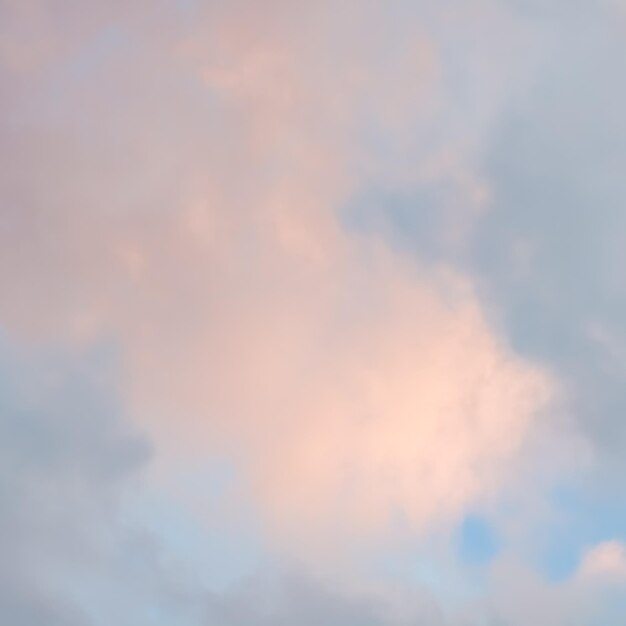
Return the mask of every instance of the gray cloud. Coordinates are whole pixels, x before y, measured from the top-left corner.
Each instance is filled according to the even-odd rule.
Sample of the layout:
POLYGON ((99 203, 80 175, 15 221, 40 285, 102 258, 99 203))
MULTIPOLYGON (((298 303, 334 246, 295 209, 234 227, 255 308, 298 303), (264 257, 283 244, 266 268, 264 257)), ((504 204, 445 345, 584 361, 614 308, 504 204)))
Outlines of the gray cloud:
MULTIPOLYGON (((373 189, 346 208, 347 222, 381 234, 426 262, 452 261, 474 272, 484 301, 521 354, 549 363, 567 385, 569 409, 586 435, 607 454, 603 461, 607 467, 620 458, 626 442, 626 395, 623 391, 626 374, 626 245, 626 177, 626 88, 621 78, 626 71, 626 14, 617 2, 503 2, 524 28, 520 39, 525 43, 507 58, 510 74, 507 97, 501 98, 482 134, 473 160, 477 178, 484 180, 490 196, 487 209, 475 219, 471 218, 460 242, 449 239, 450 224, 458 224, 464 213, 474 213, 463 193, 463 182, 454 179, 427 181, 413 187, 373 189), (511 88, 517 80, 521 88, 511 88)), ((479 103, 480 84, 469 89, 479 103)), ((497 55, 496 36, 486 40, 497 55)), ((496 66, 498 61, 491 58, 487 65, 496 66)))
POLYGON ((442 626, 447 623, 436 603, 426 592, 418 588, 413 588, 410 594, 387 595, 383 593, 368 591, 349 591, 338 587, 336 582, 327 582, 298 571, 293 570, 253 579, 222 596, 213 598, 209 610, 209 624, 216 626, 288 626, 295 624, 302 626, 318 626, 334 624, 345 626, 406 626, 422 624, 429 626, 442 626))
POLYGON ((584 430, 605 448, 619 454, 626 443, 626 428, 622 416, 626 408, 624 347, 626 343, 626 255, 623 236, 626 231, 626 180, 623 174, 626 164, 626 89, 621 78, 626 70, 625 20, 619 12, 573 9, 559 11, 559 19, 544 23, 555 38, 530 91, 504 113, 497 127, 486 161, 487 176, 493 186, 494 202, 478 229, 472 259, 484 281, 486 296, 502 314, 517 349, 553 364, 568 384, 572 406, 584 430))
POLYGON ((147 459, 149 447, 120 419, 120 409, 116 404, 114 369, 109 357, 97 353, 78 358, 50 350, 37 352, 2 341, 0 353, 0 550, 0 622, 17 626, 84 626, 101 624, 108 617, 120 624, 138 624, 136 612, 145 588, 159 587, 160 596, 150 589, 151 601, 165 605, 172 600, 161 577, 157 548, 140 529, 125 528, 117 515, 128 483, 147 459), (112 604, 97 618, 97 606, 112 604))

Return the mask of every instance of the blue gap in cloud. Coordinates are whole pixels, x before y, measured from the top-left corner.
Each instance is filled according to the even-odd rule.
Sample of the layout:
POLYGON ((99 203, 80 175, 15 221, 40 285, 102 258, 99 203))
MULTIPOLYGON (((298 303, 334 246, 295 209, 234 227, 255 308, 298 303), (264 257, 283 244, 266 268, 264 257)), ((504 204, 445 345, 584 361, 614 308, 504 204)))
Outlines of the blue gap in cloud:
POLYGON ((492 561, 497 555, 500 549, 498 537, 494 527, 483 517, 477 514, 470 514, 465 517, 458 529, 457 542, 458 556, 465 563, 469 565, 485 565, 492 561))
POLYGON ((549 526, 542 538, 542 549, 538 559, 538 565, 543 573, 552 581, 562 581, 574 573, 587 550, 600 543, 613 540, 626 541, 626 505, 621 498, 616 498, 607 493, 592 490, 583 486, 565 486, 561 485, 552 493, 552 498, 559 514, 557 520, 549 526))

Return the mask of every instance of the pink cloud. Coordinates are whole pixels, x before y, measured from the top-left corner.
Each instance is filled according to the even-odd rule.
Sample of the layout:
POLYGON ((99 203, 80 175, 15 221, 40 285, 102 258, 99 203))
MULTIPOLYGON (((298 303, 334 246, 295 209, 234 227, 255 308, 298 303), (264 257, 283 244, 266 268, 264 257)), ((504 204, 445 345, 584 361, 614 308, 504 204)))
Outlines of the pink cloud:
MULTIPOLYGON (((113 52, 104 67, 68 86, 61 97, 63 115, 44 129, 9 110, 23 125, 2 130, 16 150, 2 160, 11 191, 2 237, 0 317, 6 326, 34 337, 82 343, 113 336, 122 348, 129 404, 161 448, 189 458, 226 452, 239 467, 245 487, 259 503, 268 529, 286 542, 382 532, 397 518, 418 531, 455 518, 471 503, 501 487, 530 428, 554 395, 554 384, 546 372, 514 355, 487 321, 467 275, 447 267, 422 268, 373 237, 350 234, 340 225, 339 210, 370 177, 394 185, 431 177, 463 182, 456 214, 461 222, 483 206, 489 194, 466 160, 474 138, 447 130, 449 110, 441 77, 438 44, 417 24, 381 10, 381 5, 329 19, 330 5, 237 3, 228 9, 208 9, 195 28, 172 27, 163 19, 164 33, 137 24, 130 14, 120 25, 133 35, 126 55, 113 52), (382 155, 362 137, 370 129, 396 148, 382 155), (403 28, 386 31, 386 18, 403 28), (402 34, 390 47, 391 32, 402 34)), ((42 86, 41 119, 59 104, 42 86)), ((10 62, 11 72, 24 71, 22 64, 10 62)))

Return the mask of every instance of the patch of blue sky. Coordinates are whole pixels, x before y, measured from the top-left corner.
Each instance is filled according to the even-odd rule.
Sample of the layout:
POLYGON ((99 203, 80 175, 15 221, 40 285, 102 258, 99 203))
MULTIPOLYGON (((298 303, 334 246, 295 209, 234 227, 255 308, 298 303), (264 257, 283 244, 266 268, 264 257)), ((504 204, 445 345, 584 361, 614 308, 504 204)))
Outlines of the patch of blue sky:
POLYGON ((587 550, 600 543, 613 540, 626 541, 626 502, 621 498, 617 498, 596 489, 587 489, 582 486, 562 485, 553 492, 552 497, 556 512, 556 517, 541 530, 542 536, 537 542, 540 547, 537 566, 548 579, 555 581, 566 579, 574 573, 587 550))
POLYGON ((475 566, 482 566, 488 564, 495 559, 500 551, 499 540, 495 528, 487 519, 477 514, 469 514, 464 519, 460 525, 457 532, 457 551, 459 559, 465 564, 475 566))

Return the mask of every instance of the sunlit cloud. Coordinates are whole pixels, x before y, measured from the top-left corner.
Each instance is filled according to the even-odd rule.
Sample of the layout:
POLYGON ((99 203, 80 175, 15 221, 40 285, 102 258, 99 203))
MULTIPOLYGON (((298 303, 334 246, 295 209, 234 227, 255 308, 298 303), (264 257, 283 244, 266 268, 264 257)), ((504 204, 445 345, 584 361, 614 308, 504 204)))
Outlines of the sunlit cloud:
POLYGON ((7 498, 6 538, 24 521, 10 567, 0 570, 0 599, 20 591, 5 619, 53 623, 264 623, 479 624, 488 618, 515 625, 530 604, 533 623, 569 626, 578 615, 611 623, 624 573, 623 489, 615 486, 623 443, 623 252, 620 247, 624 126, 617 68, 623 51, 624 14, 609 1, 586 6, 482 0, 423 2, 236 2, 88 3, 5 0, 0 7, 0 325, 6 337, 0 356, 10 374, 0 392, 7 451, 21 450, 1 466, 3 492, 25 485, 36 503, 30 511, 7 498), (240 531, 247 552, 238 560, 251 570, 213 592, 201 581, 219 579, 219 563, 202 565, 176 533, 218 536, 221 523, 225 543, 240 531), (556 581, 547 573, 546 538, 565 526, 569 514, 581 523, 567 538, 568 573, 556 581), (496 542, 485 559, 464 558, 456 540, 473 519, 496 542), (74 555, 67 542, 40 542, 35 518, 56 529, 54 501, 66 511, 59 528, 87 530, 74 555), (144 585, 121 593, 115 579, 126 567, 126 550, 144 585), (617 520, 603 525, 584 506, 590 492, 617 520), (383 565, 400 552, 416 562, 395 579, 383 565), (208 468, 229 469, 218 497, 208 468), (570 487, 581 500, 568 510, 558 496, 570 487), (160 495, 174 513, 141 504, 160 495), (275 582, 263 588, 263 571, 275 582))

